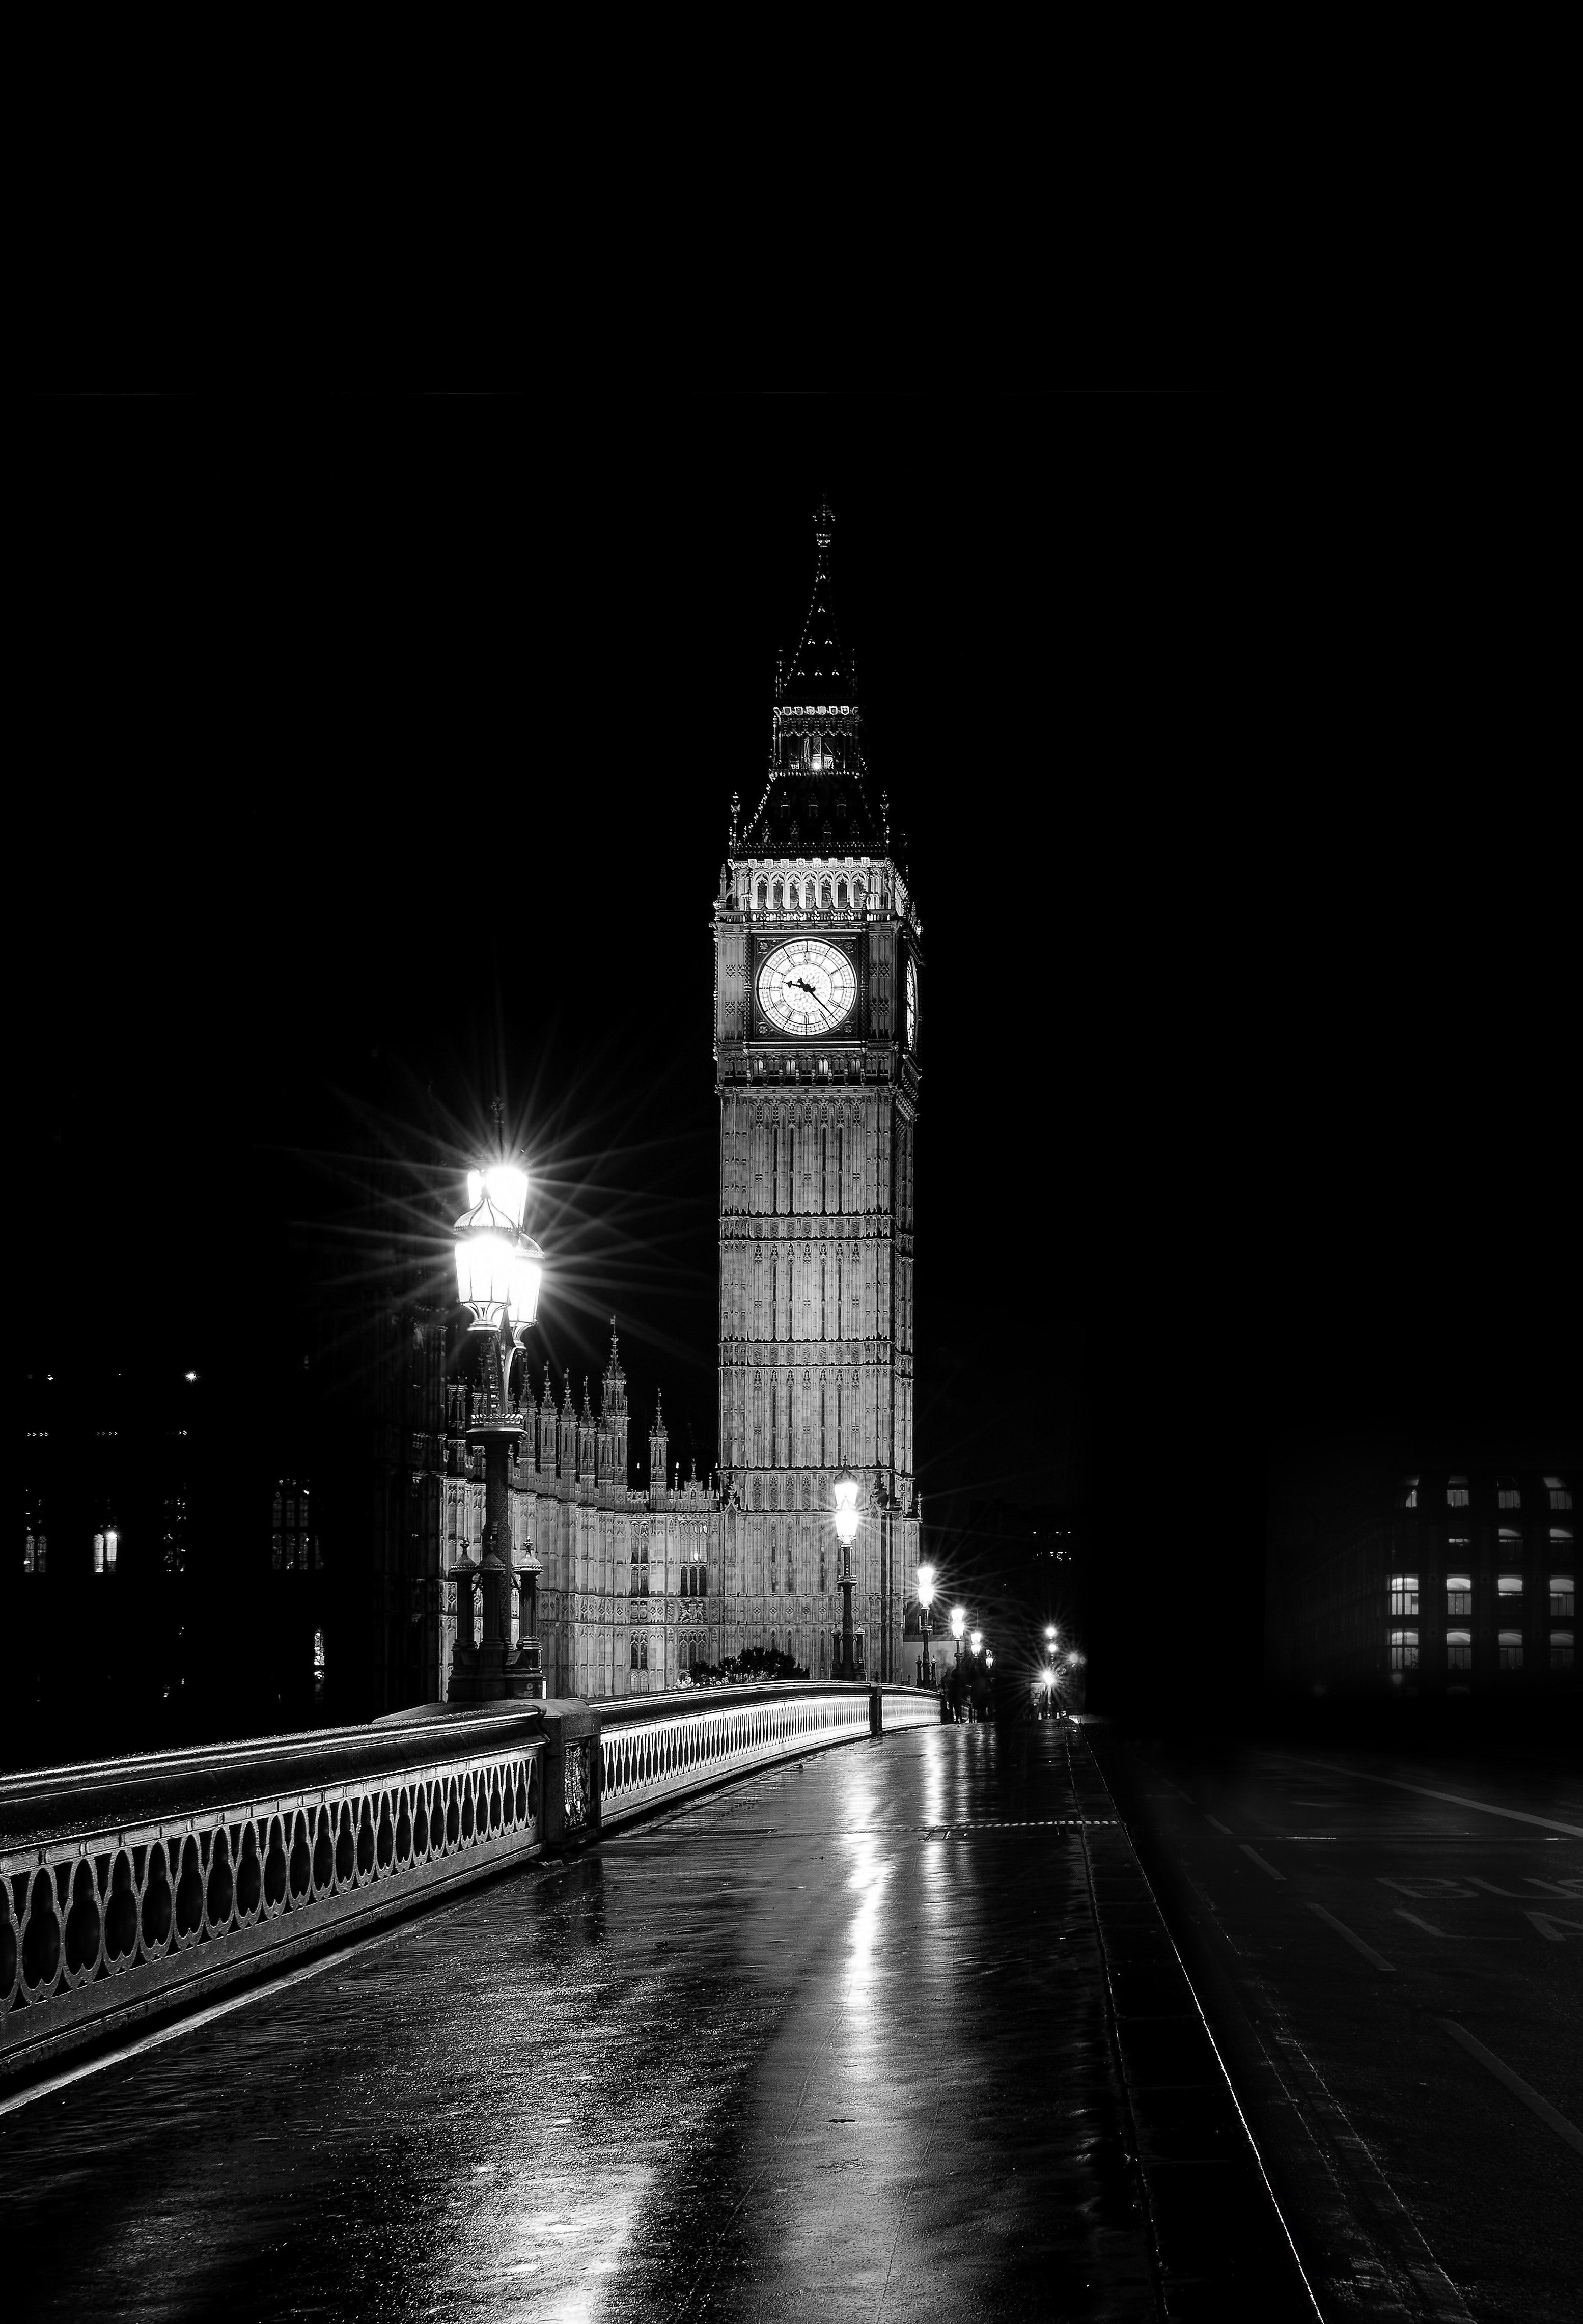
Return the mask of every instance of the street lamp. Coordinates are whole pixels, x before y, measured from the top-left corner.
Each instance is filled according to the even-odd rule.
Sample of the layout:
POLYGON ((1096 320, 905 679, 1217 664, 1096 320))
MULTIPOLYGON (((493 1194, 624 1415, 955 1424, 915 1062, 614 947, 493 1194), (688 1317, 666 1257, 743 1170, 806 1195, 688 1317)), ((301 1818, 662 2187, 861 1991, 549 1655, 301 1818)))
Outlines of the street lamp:
POLYGON ((920 1685, 932 1685, 934 1675, 930 1653, 931 1609, 935 1589, 934 1568, 931 1563, 920 1563, 917 1569, 916 1584, 924 1651, 920 1665, 920 1685))
POLYGON ((481 1335, 481 1385, 471 1408, 466 1442, 483 1446, 485 1457, 485 1517, 483 1554, 476 1567, 465 1553, 457 1563, 458 1632, 447 1695, 453 1702, 477 1702, 544 1695, 537 1627, 537 1580, 540 1563, 530 1550, 523 1562, 520 1645, 513 1650, 510 1637, 511 1595, 514 1583, 510 1506, 510 1461, 524 1425, 520 1406, 510 1399, 511 1366, 535 1319, 543 1271, 543 1253, 521 1228, 529 1185, 527 1174, 514 1164, 503 1161, 468 1174, 468 1209, 455 1223, 458 1296, 473 1312, 469 1330, 481 1335), (482 1636, 474 1639, 472 1582, 475 1572, 481 1587, 482 1636))
POLYGON ((851 1549, 860 1525, 859 1482, 848 1474, 842 1474, 834 1484, 834 1525, 840 1545, 838 1555, 838 1582, 842 1593, 841 1678, 850 1681, 855 1677, 852 1607, 851 1596, 853 1585, 851 1549))
POLYGON ((981 1653, 983 1640, 983 1634, 978 1630, 974 1630, 971 1635, 970 1643, 971 1653, 976 1657, 981 1653))
POLYGON ((967 1618, 966 1609, 959 1605, 953 1609, 950 1617, 950 1628, 955 1646, 955 1659, 960 1664, 962 1650, 962 1642, 966 1629, 967 1618))

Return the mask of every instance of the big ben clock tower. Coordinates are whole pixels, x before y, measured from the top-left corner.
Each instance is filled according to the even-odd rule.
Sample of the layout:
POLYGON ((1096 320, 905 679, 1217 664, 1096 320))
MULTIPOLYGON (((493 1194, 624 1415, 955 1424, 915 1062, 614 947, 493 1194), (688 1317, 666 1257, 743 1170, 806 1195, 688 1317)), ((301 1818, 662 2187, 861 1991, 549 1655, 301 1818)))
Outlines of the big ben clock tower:
POLYGON ((877 796, 864 757, 852 656, 838 632, 831 586, 833 515, 824 506, 815 515, 813 598, 796 653, 778 670, 768 767, 750 809, 732 799, 730 845, 714 912, 715 1053, 720 1114, 720 1425, 725 1510, 721 1650, 772 1642, 815 1675, 841 1674, 845 1647, 833 1489, 842 1473, 858 1479, 862 1517, 851 1560, 851 1657, 863 1676, 902 1680, 902 1617, 918 1554, 913 1399, 914 1164, 922 1031, 922 927, 892 840, 886 794, 877 796))

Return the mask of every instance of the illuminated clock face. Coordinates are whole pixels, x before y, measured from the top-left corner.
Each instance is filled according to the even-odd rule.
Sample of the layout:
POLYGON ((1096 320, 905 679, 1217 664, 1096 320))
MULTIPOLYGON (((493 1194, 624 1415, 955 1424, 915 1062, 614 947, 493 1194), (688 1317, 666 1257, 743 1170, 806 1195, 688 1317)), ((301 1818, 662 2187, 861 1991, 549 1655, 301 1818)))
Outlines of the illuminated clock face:
POLYGON ((909 956, 906 967, 906 1029, 907 1044, 909 1050, 915 1050, 916 1043, 917 1010, 917 982, 916 963, 909 956))
POLYGON ((851 960, 839 947, 811 938, 797 938, 773 950, 759 971, 758 988, 760 1004, 768 1021, 778 1029, 796 1036, 815 1037, 837 1031, 851 1013, 856 995, 856 978, 851 960))

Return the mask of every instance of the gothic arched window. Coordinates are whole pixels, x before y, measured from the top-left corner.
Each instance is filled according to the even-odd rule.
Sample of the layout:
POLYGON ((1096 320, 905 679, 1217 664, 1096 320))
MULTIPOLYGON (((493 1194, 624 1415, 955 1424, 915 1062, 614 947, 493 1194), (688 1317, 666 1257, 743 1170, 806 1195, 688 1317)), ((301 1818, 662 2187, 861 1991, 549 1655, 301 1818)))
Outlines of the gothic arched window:
POLYGON ((827 878, 822 882, 820 893, 820 904, 822 908, 827 912, 831 908, 832 899, 831 883, 827 878))
POLYGON ((846 881, 842 879, 837 881, 835 900, 837 908, 844 910, 848 906, 848 892, 846 881))
POLYGON ((861 878, 853 880, 851 894, 853 909, 861 910, 864 908, 866 900, 866 890, 865 884, 861 878))
POLYGON ((773 907, 778 909, 782 908, 783 896, 782 882, 778 879, 773 882, 772 896, 773 907))
POLYGON ((757 887, 757 902, 759 908, 766 908, 768 902, 768 881, 760 878, 757 887))

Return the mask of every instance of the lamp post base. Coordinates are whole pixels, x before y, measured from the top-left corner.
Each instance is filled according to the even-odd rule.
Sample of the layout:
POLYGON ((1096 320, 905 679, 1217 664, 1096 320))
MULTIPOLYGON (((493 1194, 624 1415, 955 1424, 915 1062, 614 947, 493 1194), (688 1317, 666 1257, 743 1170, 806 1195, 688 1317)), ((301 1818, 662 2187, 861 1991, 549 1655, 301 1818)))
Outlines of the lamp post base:
POLYGON ((456 1646, 447 1689, 447 1702, 457 1703, 545 1699, 548 1685, 536 1653, 530 1656, 522 1650, 486 1643, 475 1647, 456 1646))

